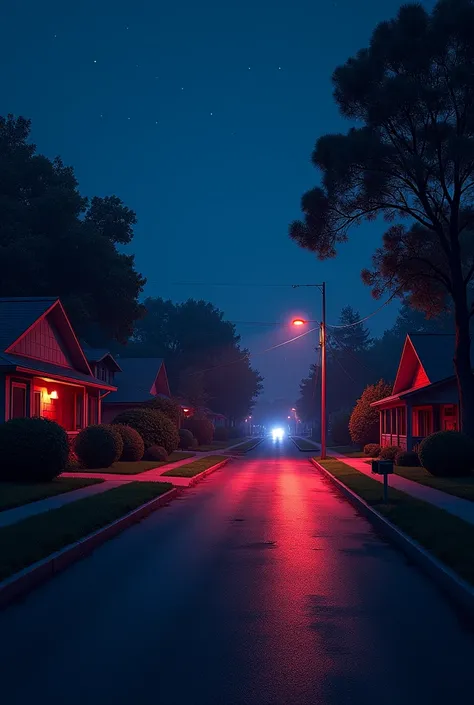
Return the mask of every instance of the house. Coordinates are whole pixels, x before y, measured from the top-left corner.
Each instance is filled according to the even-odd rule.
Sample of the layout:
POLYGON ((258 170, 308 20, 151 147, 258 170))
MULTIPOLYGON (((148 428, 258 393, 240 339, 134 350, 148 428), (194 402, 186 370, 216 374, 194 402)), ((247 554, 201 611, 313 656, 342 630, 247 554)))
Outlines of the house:
POLYGON ((118 358, 117 362, 120 368, 115 379, 117 390, 110 394, 103 405, 103 419, 106 423, 112 421, 117 414, 128 409, 140 407, 146 402, 158 396, 170 398, 170 390, 164 361, 160 358, 118 358))
POLYGON ((0 422, 14 418, 39 416, 56 421, 71 435, 77 434, 84 426, 101 422, 102 400, 107 394, 116 390, 111 378, 101 379, 93 372, 62 305, 58 298, 34 297, 18 298, 0 298, 0 422))
POLYGON ((371 404, 380 411, 380 446, 394 445, 409 450, 417 450, 419 443, 427 436, 439 430, 459 430, 459 401, 453 361, 455 342, 454 334, 429 334, 418 333, 407 335, 404 346, 391 396, 371 404))

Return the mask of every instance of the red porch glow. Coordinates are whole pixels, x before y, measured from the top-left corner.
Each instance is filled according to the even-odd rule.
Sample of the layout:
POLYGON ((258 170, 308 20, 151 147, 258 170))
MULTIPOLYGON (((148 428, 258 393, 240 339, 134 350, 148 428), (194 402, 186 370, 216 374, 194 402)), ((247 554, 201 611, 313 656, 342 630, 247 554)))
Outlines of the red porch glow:
POLYGON ((58 392, 54 390, 49 395, 51 399, 58 399, 58 392))

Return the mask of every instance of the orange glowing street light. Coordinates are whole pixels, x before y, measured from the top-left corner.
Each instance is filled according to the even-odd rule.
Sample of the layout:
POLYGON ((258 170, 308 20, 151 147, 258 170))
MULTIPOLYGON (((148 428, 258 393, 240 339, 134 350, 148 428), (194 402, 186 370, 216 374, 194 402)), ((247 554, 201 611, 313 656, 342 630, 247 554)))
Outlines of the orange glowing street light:
MULTIPOLYGON (((300 286, 317 287, 322 292, 322 319, 320 323, 320 337, 319 342, 321 349, 321 458, 326 459, 326 431, 327 423, 326 400, 326 309, 326 292, 325 281, 321 284, 294 285, 294 288, 299 288, 300 286)), ((292 325, 299 327, 303 326, 309 323, 317 323, 317 321, 311 321, 300 318, 296 318, 292 320, 292 325)))

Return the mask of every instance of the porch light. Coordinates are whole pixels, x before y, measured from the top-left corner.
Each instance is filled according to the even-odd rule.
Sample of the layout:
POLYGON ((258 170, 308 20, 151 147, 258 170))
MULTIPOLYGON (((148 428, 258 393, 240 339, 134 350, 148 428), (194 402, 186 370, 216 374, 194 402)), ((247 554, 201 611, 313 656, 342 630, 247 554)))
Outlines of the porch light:
POLYGON ((183 411, 185 414, 189 412, 189 408, 183 408, 183 411))
POLYGON ((51 399, 58 399, 58 392, 54 390, 49 395, 51 399))

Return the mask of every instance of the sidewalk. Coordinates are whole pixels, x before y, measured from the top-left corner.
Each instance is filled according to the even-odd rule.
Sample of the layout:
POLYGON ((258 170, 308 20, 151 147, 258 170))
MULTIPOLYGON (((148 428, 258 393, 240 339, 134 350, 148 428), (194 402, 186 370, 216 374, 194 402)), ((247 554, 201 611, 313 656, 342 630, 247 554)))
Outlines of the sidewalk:
MULTIPOLYGON (((394 488, 412 496, 417 499, 427 502, 456 516, 469 523, 474 524, 474 502, 457 497, 394 474, 389 476, 389 485, 394 488)), ((372 474, 370 465, 362 458, 351 458, 329 451, 329 454, 334 457, 357 470, 378 481, 383 483, 383 476, 372 474)))
POLYGON ((133 475, 127 475, 119 474, 82 472, 64 473, 61 477, 94 478, 100 478, 106 480, 110 480, 119 483, 135 481, 148 482, 171 482, 177 486, 186 486, 190 483, 188 478, 161 477, 164 473, 203 458, 215 455, 232 455, 232 451, 237 449, 239 445, 243 445, 241 440, 238 444, 227 448, 204 452, 197 452, 195 456, 171 463, 133 475))
MULTIPOLYGON (((422 501, 429 503, 452 514, 469 523, 474 525, 474 502, 469 501, 426 486, 416 482, 394 474, 389 476, 389 485, 394 488, 422 501)), ((335 452, 328 449, 328 455, 335 458, 375 480, 382 483, 384 478, 379 475, 372 474, 371 467, 366 458, 351 458, 335 452)), ((315 450, 320 450, 320 445, 314 442, 315 450)))
MULTIPOLYGON (((96 485, 92 485, 52 497, 22 505, 11 509, 0 512, 0 527, 8 526, 35 515, 59 508, 68 504, 84 498, 103 493, 120 485, 122 483, 111 481, 105 481, 96 485)), ((132 481, 129 478, 128 482, 132 481)))

